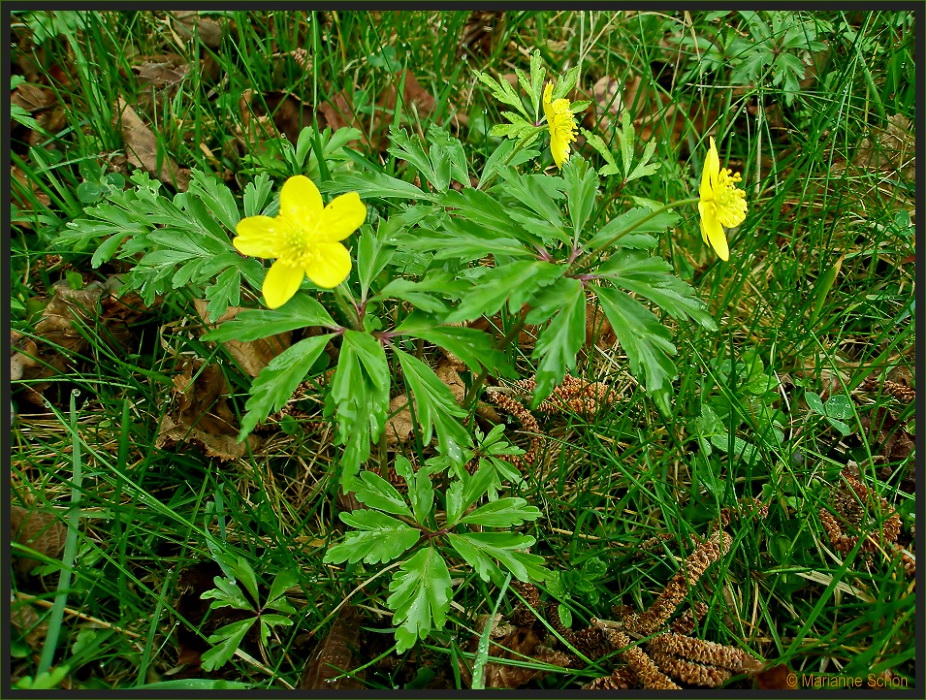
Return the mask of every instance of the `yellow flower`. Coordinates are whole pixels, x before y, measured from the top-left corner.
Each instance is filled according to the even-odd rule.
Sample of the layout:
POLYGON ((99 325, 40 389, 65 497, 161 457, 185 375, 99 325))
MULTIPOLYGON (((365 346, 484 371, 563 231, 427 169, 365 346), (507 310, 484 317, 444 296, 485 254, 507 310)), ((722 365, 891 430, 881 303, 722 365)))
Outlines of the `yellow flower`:
POLYGON ((747 210, 744 191, 736 188, 736 183, 740 182, 742 175, 733 173, 728 169, 721 169, 717 148, 713 137, 710 137, 710 148, 704 168, 699 191, 699 205, 701 231, 704 242, 711 245, 722 260, 727 261, 730 257, 724 229, 738 226, 744 221, 747 210))
POLYGON ((545 87, 543 95, 543 106, 550 134, 551 142, 550 147, 556 165, 559 169, 569 159, 570 151, 570 143, 576 141, 577 135, 577 129, 575 119, 570 109, 570 101, 564 98, 552 100, 553 82, 548 82, 545 87))
POLYGON ((289 178, 283 185, 280 196, 280 209, 278 217, 256 216, 244 218, 237 225, 237 236, 233 240, 234 247, 242 254, 255 257, 276 259, 267 273, 262 288, 267 306, 272 309, 282 306, 295 294, 306 275, 318 287, 333 288, 342 283, 350 273, 352 263, 348 250, 339 242, 353 233, 365 220, 366 208, 355 191, 336 197, 325 207, 318 189, 310 179, 302 175, 289 178))

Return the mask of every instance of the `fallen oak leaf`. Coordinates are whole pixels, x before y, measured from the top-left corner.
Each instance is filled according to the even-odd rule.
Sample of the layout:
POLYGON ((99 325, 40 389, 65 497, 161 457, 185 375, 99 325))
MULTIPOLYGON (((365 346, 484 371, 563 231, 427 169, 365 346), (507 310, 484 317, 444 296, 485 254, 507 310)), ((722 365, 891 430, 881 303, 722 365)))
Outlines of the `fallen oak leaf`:
POLYGON ((249 435, 246 441, 237 442, 239 427, 226 399, 227 385, 220 369, 215 365, 204 365, 200 359, 184 358, 180 373, 173 378, 174 403, 171 411, 162 417, 155 444, 159 448, 188 442, 200 446, 207 455, 225 461, 230 461, 243 457, 249 449, 254 450, 262 441, 255 435, 249 435))
POLYGON ((298 688, 310 690, 354 690, 366 687, 358 678, 363 679, 363 670, 349 676, 346 673, 361 665, 358 655, 361 616, 358 609, 352 605, 347 605, 341 609, 328 634, 306 663, 298 688))
POLYGON ((172 26, 175 31, 182 39, 191 40, 196 34, 206 46, 212 49, 218 48, 221 42, 222 34, 222 26, 214 20, 204 17, 200 12, 193 10, 181 10, 168 13, 174 21, 172 26))
MULTIPOLYGON (((54 513, 27 509, 20 506, 11 506, 10 524, 11 540, 51 559, 60 557, 64 549, 67 530, 54 513)), ((14 549, 13 554, 17 571, 24 574, 29 573, 41 564, 40 560, 26 556, 14 549)))
MULTIPOLYGON (((257 377, 264 368, 278 355, 290 346, 293 332, 287 331, 282 333, 253 341, 242 341, 230 340, 220 343, 250 377, 257 377)), ((249 310, 244 307, 228 307, 224 315, 214 322, 210 320, 207 309, 207 302, 198 298, 193 302, 197 312, 205 323, 204 330, 214 330, 219 324, 234 318, 242 311, 249 310)))

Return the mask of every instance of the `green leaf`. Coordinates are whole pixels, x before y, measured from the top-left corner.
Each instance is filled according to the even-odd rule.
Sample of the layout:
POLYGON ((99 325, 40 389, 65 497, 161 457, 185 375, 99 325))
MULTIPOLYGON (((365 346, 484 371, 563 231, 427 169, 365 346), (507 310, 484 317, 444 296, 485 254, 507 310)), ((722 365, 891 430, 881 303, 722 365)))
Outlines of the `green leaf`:
POLYGON ((255 573, 247 560, 243 557, 239 556, 232 566, 237 581, 243 583, 251 598, 256 604, 259 600, 258 591, 258 585, 255 573))
POLYGON ((653 236, 663 234, 667 228, 674 226, 678 220, 678 216, 672 211, 662 212, 640 224, 643 219, 650 216, 654 212, 642 207, 638 207, 629 210, 607 223, 587 242, 587 247, 593 248, 603 244, 621 232, 628 231, 617 240, 613 245, 619 247, 639 248, 644 247, 653 247, 656 242, 653 236))
POLYGON ((454 209, 464 217, 482 226, 505 236, 511 236, 516 225, 507 212, 509 210, 488 193, 481 190, 467 188, 461 191, 450 190, 441 198, 441 205, 454 209))
POLYGON ((202 335, 203 340, 222 342, 230 340, 250 341, 305 327, 320 326, 336 329, 340 327, 319 302, 306 294, 297 294, 282 307, 272 310, 258 309, 242 311, 233 319, 222 324, 217 328, 202 335))
POLYGON ((540 510, 533 506, 527 504, 526 500, 516 497, 508 497, 490 501, 459 520, 458 524, 471 524, 489 527, 508 527, 520 525, 527 520, 533 521, 541 516, 540 510))
POLYGON ((395 633, 397 643, 396 652, 401 654, 413 646, 419 638, 424 638, 434 628, 440 629, 444 626, 452 593, 450 576, 445 561, 433 547, 426 547, 405 562, 396 573, 389 587, 392 593, 385 602, 395 613, 394 622, 397 626, 395 633))
POLYGON ((440 175, 442 183, 446 179, 447 184, 439 188, 442 192, 446 190, 451 179, 457 181, 467 189, 471 187, 467 165, 466 153, 460 140, 451 136, 445 128, 433 123, 428 127, 427 138, 430 144, 429 155, 433 170, 440 175))
POLYGON ((486 495, 496 478, 495 470, 491 465, 487 465, 480 461, 479 467, 475 473, 471 475, 465 470, 461 470, 456 480, 452 482, 446 493, 446 516, 448 527, 454 527, 465 512, 471 505, 486 495))
POLYGON ((812 411, 821 415, 826 416, 827 412, 821 399, 820 395, 814 392, 807 391, 804 395, 805 400, 812 411))
POLYGON ((331 183, 332 192, 342 193, 343 192, 356 191, 362 199, 373 198, 423 200, 433 201, 437 200, 437 195, 426 193, 415 185, 379 172, 366 172, 362 174, 338 174, 331 183))
POLYGON ((408 486, 408 495, 414 514, 415 521, 424 527, 430 524, 434 497, 434 489, 430 478, 425 470, 419 470, 416 474, 412 469, 410 462, 403 455, 397 455, 395 461, 396 472, 405 480, 408 486))
POLYGON ((439 177, 432 165, 431 160, 420 138, 416 135, 410 135, 403 129, 392 125, 389 130, 390 145, 386 151, 392 155, 411 164, 420 175, 434 186, 437 191, 444 191, 449 183, 449 172, 445 182, 439 182, 444 179, 439 177))
POLYGON ((532 96, 535 110, 539 112, 539 106, 542 99, 544 77, 546 73, 541 55, 539 49, 535 49, 530 58, 530 80, 531 88, 529 92, 532 96))
POLYGON ((478 80, 484 84, 489 90, 493 97, 500 102, 516 109, 527 119, 531 119, 531 117, 524 108, 521 98, 507 80, 503 78, 496 80, 484 73, 477 71, 475 74, 478 80))
POLYGON ((273 413, 282 409, 298 387, 306 378, 310 370, 334 334, 309 337, 288 348, 270 362, 252 382, 249 399, 246 404, 247 413, 242 420, 238 440, 243 440, 254 428, 260 422, 273 413))
POLYGON ((532 151, 523 146, 515 153, 513 152, 516 147, 516 142, 505 140, 487 157, 477 188, 481 189, 485 183, 496 177, 501 170, 512 169, 540 155, 540 151, 532 151))
POLYGON ((592 285, 600 304, 629 360, 631 371, 638 376, 645 371, 647 391, 666 414, 669 410, 668 397, 669 385, 676 375, 676 368, 669 356, 676 354, 676 349, 670 338, 670 334, 655 315, 629 296, 618 290, 592 285))
POLYGON ((229 188, 213 176, 194 169, 191 174, 191 178, 187 192, 188 197, 198 197, 209 212, 230 232, 234 232, 241 216, 234 196, 229 188))
POLYGON ((661 167, 661 163, 649 163, 654 153, 657 143, 653 138, 646 146, 640 160, 631 172, 626 178, 626 182, 630 182, 637 179, 648 176, 657 172, 661 167))
POLYGON ((615 285, 643 297, 656 304, 674 318, 683 320, 688 317, 709 330, 717 330, 716 324, 703 303, 695 294, 694 289, 674 275, 672 266, 662 258, 629 251, 621 251, 597 267, 595 273, 613 281, 615 285))
POLYGON ((492 268, 484 268, 474 280, 472 288, 462 296, 462 300, 447 318, 447 322, 453 323, 472 320, 484 315, 490 317, 498 313, 507 301, 510 313, 517 313, 540 289, 553 283, 562 277, 565 268, 546 261, 538 260, 524 260, 492 268))
POLYGON ((374 472, 364 471, 360 476, 361 484, 356 484, 354 492, 357 499, 368 506, 391 514, 412 517, 412 512, 399 492, 387 481, 374 472))
POLYGON ((510 375, 512 370, 505 354, 495 348, 493 337, 479 329, 457 326, 435 325, 431 320, 419 315, 411 314, 394 331, 431 342, 454 354, 477 375, 484 365, 494 374, 510 375))
POLYGON ((473 222, 463 219, 452 219, 444 224, 444 231, 436 231, 422 228, 418 230, 420 236, 417 241, 408 241, 409 248, 421 250, 435 250, 434 258, 438 260, 453 258, 466 262, 483 258, 489 255, 507 255, 515 257, 535 257, 535 253, 524 246, 519 240, 509 237, 503 238, 473 222))
POLYGON ((248 631, 256 620, 256 617, 250 617, 221 627, 206 640, 214 647, 202 654, 201 665, 202 669, 208 672, 225 665, 234 655, 248 631))
POLYGON ((835 394, 830 397, 825 405, 825 412, 828 417, 836 419, 851 419, 855 414, 853 405, 850 399, 845 394, 835 394))
POLYGON ((579 155, 569 159, 562 172, 565 183, 565 192, 574 232, 577 240, 579 240, 580 235, 594 207, 598 191, 597 192, 598 179, 594 170, 588 166, 588 162, 579 155))
POLYGON ((346 533, 343 541, 330 547, 323 558, 325 563, 340 563, 346 561, 351 564, 362 561, 371 565, 395 559, 417 543, 421 536, 420 531, 398 520, 378 511, 362 509, 352 513, 342 512, 338 515, 343 522, 359 531, 346 533))
POLYGON ((587 142, 605 161, 607 164, 598 170, 598 174, 602 176, 616 175, 621 173, 620 169, 617 165, 614 156, 608 148, 601 137, 581 127, 580 131, 585 138, 587 142))
POLYGON ((235 581, 221 577, 214 577, 214 583, 216 588, 205 591, 200 597, 203 600, 214 599, 210 605, 210 609, 215 609, 223 607, 229 607, 237 609, 253 611, 254 607, 247 599, 235 581))
POLYGON ((506 170, 501 173, 504 183, 496 186, 540 216, 544 220, 555 227, 562 227, 561 211, 558 202, 566 197, 560 189, 565 186, 561 178, 544 175, 524 175, 511 170, 506 170))
POLYGON ((299 579, 295 572, 291 571, 283 571, 275 576, 272 584, 264 607, 274 607, 274 609, 280 609, 272 605, 278 601, 284 599, 286 591, 298 585, 299 579))
POLYGON ((563 78, 557 82, 552 92, 552 100, 564 98, 576 85, 580 74, 581 66, 577 65, 569 69, 563 78))
POLYGON ((361 296, 365 298, 375 278, 382 272, 392 259, 396 251, 395 247, 387 243, 384 233, 385 226, 380 225, 375 233, 371 227, 363 226, 357 245, 357 268, 361 289, 361 296))
POLYGON ((510 122, 506 124, 503 123, 494 125, 490 130, 490 136, 495 137, 504 137, 510 139, 519 139, 527 143, 531 142, 536 136, 538 132, 538 128, 529 121, 517 114, 504 111, 500 115, 510 122))
POLYGON ((466 415, 466 411, 457 404, 454 396, 447 385, 438 378, 431 367, 414 357, 396 348, 394 350, 400 362, 407 383, 415 402, 415 416, 422 429, 422 441, 426 445, 431 441, 432 429, 436 429, 440 452, 446 455, 460 447, 468 446, 471 442, 469 432, 457 419, 466 415))
POLYGON ((345 446, 341 461, 343 472, 341 480, 342 487, 349 488, 360 464, 369 458, 371 440, 378 440, 383 430, 389 405, 390 375, 388 363, 382 346, 376 338, 364 332, 348 330, 343 333, 344 340, 326 404, 326 415, 336 414, 338 423, 336 444, 345 446))
MULTIPOLYGON (((548 324, 541 332, 535 344, 532 359, 540 360, 535 377, 536 384, 531 405, 535 407, 552 392, 553 388, 561 381, 567 372, 575 368, 576 355, 585 341, 586 299, 582 283, 573 278, 561 278, 561 286, 562 294, 559 301, 559 310, 548 324)), ((535 322, 533 310, 527 317, 527 323, 535 322)), ((537 315, 545 314, 545 309, 540 311, 537 315)))
POLYGON ((483 580, 490 580, 496 561, 522 582, 543 581, 550 573, 543 567, 544 557, 517 551, 531 547, 536 542, 533 537, 520 534, 503 532, 482 532, 459 535, 451 533, 447 537, 454 549, 473 567, 483 580))
POLYGON ((437 270, 431 272, 423 279, 417 282, 402 278, 395 279, 388 283, 373 299, 384 299, 395 298, 407 301, 417 308, 428 313, 444 314, 447 310, 447 304, 436 295, 457 298, 465 292, 468 286, 465 281, 456 279, 453 274, 445 270, 437 270))

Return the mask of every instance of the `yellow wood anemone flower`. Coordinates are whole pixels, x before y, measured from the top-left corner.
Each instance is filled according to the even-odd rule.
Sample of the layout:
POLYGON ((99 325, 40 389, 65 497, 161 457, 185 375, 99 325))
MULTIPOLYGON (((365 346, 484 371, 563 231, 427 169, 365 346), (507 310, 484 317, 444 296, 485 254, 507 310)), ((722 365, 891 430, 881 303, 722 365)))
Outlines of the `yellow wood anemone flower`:
POLYGON ((569 159, 570 151, 570 143, 576 141, 577 135, 577 128, 574 116, 570 109, 570 101, 563 98, 552 101, 552 94, 554 86, 553 82, 548 82, 544 88, 543 99, 543 107, 549 129, 551 141, 551 151, 556 165, 559 169, 569 159))
POLYGON ((704 242, 711 245, 722 260, 727 261, 729 257, 729 251, 724 229, 738 226, 744 221, 747 210, 744 191, 736 188, 736 183, 740 182, 742 175, 733 173, 728 169, 721 169, 718 151, 713 137, 710 137, 710 149, 705 163, 699 190, 699 205, 701 231, 704 242))
POLYGON ((295 294, 306 275, 318 287, 333 288, 342 283, 350 273, 352 262, 348 250, 340 241, 352 234, 365 220, 366 208, 355 191, 337 197, 324 207, 320 192, 309 178, 300 175, 288 178, 281 190, 279 215, 275 217, 255 216, 244 218, 237 225, 237 235, 233 240, 234 247, 242 254, 254 257, 276 259, 267 273, 262 288, 267 306, 272 309, 282 306, 295 294))

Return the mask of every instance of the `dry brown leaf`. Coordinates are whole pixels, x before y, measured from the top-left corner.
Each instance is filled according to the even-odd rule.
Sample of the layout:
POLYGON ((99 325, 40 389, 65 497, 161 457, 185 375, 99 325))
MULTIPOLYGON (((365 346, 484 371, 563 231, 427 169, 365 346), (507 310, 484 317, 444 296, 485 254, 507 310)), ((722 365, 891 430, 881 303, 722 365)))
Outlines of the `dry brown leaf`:
POLYGON ((52 90, 30 83, 21 83, 11 94, 11 103, 20 107, 30 112, 34 112, 46 109, 53 106, 57 103, 57 98, 52 90))
POLYGON ((227 385, 219 367, 215 365, 204 365, 199 359, 184 358, 180 373, 173 378, 175 400, 170 412, 163 417, 156 442, 157 448, 187 442, 199 445, 207 455, 226 461, 237 459, 245 455, 249 449, 255 449, 260 442, 260 438, 250 434, 245 442, 236 442, 239 427, 225 397, 227 385))
POLYGON ((67 121, 63 107, 56 105, 51 108, 41 111, 36 114, 36 121, 44 132, 37 130, 32 130, 28 137, 28 141, 31 146, 36 146, 46 141, 48 137, 45 133, 52 134, 56 134, 66 127, 67 121))
MULTIPOLYGON (((399 412, 387 419, 385 426, 387 444, 391 445, 405 443, 414 437, 415 425, 408 405, 409 399, 408 394, 402 394, 391 399, 388 413, 399 412)), ((465 385, 456 370, 449 361, 442 361, 435 370, 435 374, 448 386, 458 403, 463 403, 466 391, 465 385)))
POLYGON ((621 83, 610 76, 605 75, 595 83, 592 90, 593 104, 598 124, 598 128, 602 131, 606 131, 610 124, 610 120, 618 116, 624 104, 621 93, 621 83))
POLYGON ((390 400, 389 409, 390 417, 385 422, 386 443, 391 445, 404 443, 413 438, 415 427, 408 404, 410 399, 407 394, 402 394, 390 400), (397 411, 394 415, 390 415, 397 411))
POLYGON ((178 83, 189 73, 190 67, 184 58, 173 53, 140 57, 135 60, 144 59, 144 62, 132 67, 138 78, 138 82, 145 85, 149 85, 157 89, 168 88, 178 83))
MULTIPOLYGON (((31 510, 15 505, 11 507, 10 525, 11 529, 11 540, 51 559, 59 558, 63 551, 67 530, 54 513, 31 510)), ((20 573, 27 574, 42 563, 40 560, 24 556, 17 550, 13 550, 13 555, 16 562, 15 567, 20 573)))
POLYGON ((907 117, 897 114, 888 117, 888 124, 886 128, 874 131, 871 136, 863 141, 853 159, 853 165, 868 169, 880 170, 882 172, 891 173, 895 172, 912 181, 915 176, 915 127, 907 117))
POLYGON ((587 346, 595 346, 601 349, 608 349, 614 346, 617 341, 617 337, 610 322, 596 301, 587 302, 586 313, 586 338, 585 342, 587 346))
POLYGON ((340 611, 327 636, 320 644, 306 664, 298 688, 310 690, 353 690, 367 687, 361 681, 364 676, 363 670, 351 677, 343 675, 361 665, 357 652, 359 647, 361 616, 359 611, 355 606, 347 605, 340 611))
MULTIPOLYGON (((265 338, 247 342, 231 340, 221 343, 249 376, 255 377, 278 355, 290 346, 292 334, 289 330, 282 333, 265 338)), ((205 329, 215 329, 221 323, 234 318, 242 311, 248 310, 244 307, 228 307, 224 315, 215 322, 211 322, 207 310, 207 302, 197 298, 194 302, 196 310, 206 323, 205 329)))
POLYGON ((798 679, 797 675, 793 673, 787 664, 779 664, 756 673, 754 677, 756 681, 758 689, 763 690, 798 690, 798 679))
MULTIPOLYGON (((42 319, 35 326, 34 333, 40 342, 25 338, 17 333, 12 337, 11 372, 20 372, 19 379, 30 380, 43 379, 64 370, 70 354, 81 352, 86 346, 86 341, 75 325, 75 319, 87 323, 95 312, 103 290, 101 286, 95 284, 79 290, 72 290, 65 282, 54 285, 55 294, 43 311, 42 319)), ((26 388, 25 397, 32 403, 42 406, 42 394, 47 387, 48 383, 38 383, 26 388)))
POLYGON ((183 39, 188 40, 193 38, 194 34, 198 35, 201 41, 208 47, 214 49, 218 48, 221 42, 222 34, 222 26, 214 20, 201 16, 200 12, 193 10, 172 11, 170 14, 174 20, 173 27, 177 34, 183 39))
MULTIPOLYGON (((50 197, 44 192, 39 189, 38 183, 29 180, 23 171, 16 166, 11 166, 11 175, 26 189, 31 189, 35 197, 39 203, 45 206, 50 206, 50 197)), ((16 188, 11 188, 11 198, 16 205, 21 209, 32 210, 32 205, 28 198, 18 194, 16 188)), ((25 226, 26 222, 18 222, 18 226, 25 226)))
POLYGON ((23 601, 14 601, 11 606, 10 623, 24 639, 31 649, 38 650, 47 635, 48 626, 46 620, 42 619, 34 607, 23 601))
POLYGON ((900 424, 891 412, 886 407, 877 407, 872 412, 861 417, 860 422, 862 428, 869 436, 870 443, 878 445, 878 451, 887 462, 899 462, 908 458, 915 449, 915 442, 913 437, 906 429, 906 422, 900 424))
MULTIPOLYGON (((54 295, 43 311, 42 317, 34 328, 34 340, 15 332, 11 332, 11 375, 13 379, 34 380, 43 379, 65 369, 70 355, 82 352, 88 345, 78 328, 81 323, 91 324, 98 318, 106 324, 107 336, 126 346, 133 335, 130 326, 146 309, 137 295, 133 293, 120 297, 116 296, 122 283, 114 275, 104 283, 94 282, 79 290, 72 290, 64 280, 53 285, 54 295)), ((49 385, 40 383, 26 388, 25 395, 29 402, 42 405, 42 393, 49 385)))
MULTIPOLYGON (((545 646, 536 631, 530 626, 515 627, 500 616, 496 616, 490 634, 489 656, 495 659, 510 659, 517 662, 532 661, 563 667, 569 667, 573 661, 569 655, 545 646)), ((546 671, 515 665, 510 665, 494 660, 487 663, 484 668, 484 687, 489 688, 518 688, 546 674, 546 671)), ((476 652, 481 634, 488 621, 488 616, 483 616, 477 626, 477 634, 469 641, 468 652, 476 652)), ((457 663, 461 677, 466 685, 472 685, 472 675, 471 670, 462 659, 457 663)))
POLYGON ((504 33, 505 21, 505 13, 501 11, 490 11, 476 10, 471 13, 465 24, 461 33, 457 55, 462 56, 466 54, 476 57, 486 57, 490 56, 500 36, 504 33))
POLYGON ((189 187, 190 169, 181 168, 166 154, 159 159, 156 137, 153 132, 141 119, 130 105, 121 97, 116 101, 116 122, 120 124, 128 162, 147 171, 150 175, 165 183, 170 183, 179 191, 183 192, 189 187))

